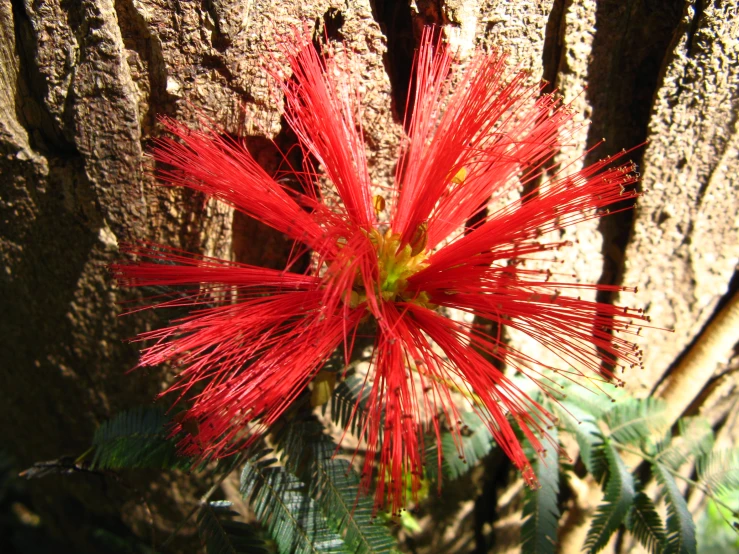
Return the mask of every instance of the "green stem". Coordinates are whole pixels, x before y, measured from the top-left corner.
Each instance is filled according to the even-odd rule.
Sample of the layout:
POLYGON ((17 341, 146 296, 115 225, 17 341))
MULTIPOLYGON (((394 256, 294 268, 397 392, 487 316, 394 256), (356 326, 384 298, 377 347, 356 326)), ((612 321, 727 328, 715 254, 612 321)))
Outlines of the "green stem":
POLYGON ((675 470, 665 464, 661 464, 656 457, 645 454, 642 450, 620 443, 612 438, 609 440, 619 449, 636 455, 645 461, 654 464, 659 464, 673 476, 694 487, 702 492, 717 504, 729 510, 734 517, 739 517, 739 513, 735 512, 730 506, 717 498, 711 490, 700 483, 700 482, 684 476, 675 470))
POLYGON ((75 464, 82 464, 83 461, 95 450, 95 446, 90 446, 90 448, 89 448, 84 452, 75 460, 75 464))

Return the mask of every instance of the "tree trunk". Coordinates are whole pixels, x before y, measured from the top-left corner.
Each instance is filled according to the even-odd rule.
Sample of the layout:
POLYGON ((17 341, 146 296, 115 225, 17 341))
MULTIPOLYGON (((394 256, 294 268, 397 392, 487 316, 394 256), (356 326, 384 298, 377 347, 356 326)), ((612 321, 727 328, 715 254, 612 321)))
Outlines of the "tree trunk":
MULTIPOLYGON (((585 157, 588 161, 646 142, 630 155, 640 166, 643 193, 638 208, 567 232, 577 245, 563 253, 567 267, 585 281, 639 285, 638 295, 613 300, 647 309, 655 326, 675 331, 645 330, 645 371, 623 375, 630 389, 642 396, 680 388, 686 412, 704 412, 719 428, 725 421, 737 386, 736 327, 718 330, 708 325, 736 293, 739 250, 739 33, 737 0, 603 0, 414 0, 312 0, 305 2, 262 0, 74 0, 0 0, 0 174, 2 178, 0 255, 2 259, 0 341, 4 363, 0 376, 0 438, 18 466, 85 452, 96 424, 123 408, 150 402, 168 377, 164 371, 126 373, 136 364, 136 346, 124 341, 152 323, 146 316, 121 316, 120 300, 131 299, 112 284, 105 266, 118 259, 121 242, 145 238, 212 255, 268 264, 286 247, 282 238, 193 193, 154 187, 147 144, 161 132, 157 117, 167 115, 195 126, 203 116, 246 139, 266 168, 277 164, 272 139, 284 150, 293 140, 280 124, 280 104, 258 59, 276 54, 276 36, 307 24, 334 40, 344 40, 362 63, 364 119, 372 177, 377 184, 392 178, 414 50, 423 24, 438 24, 461 55, 480 44, 509 52, 511 63, 531 70, 531 81, 548 80, 588 122, 568 156, 580 156, 604 137, 607 142, 585 157), (679 360, 712 336, 700 337, 703 330, 728 336, 703 359, 700 380, 671 379, 671 371, 683 371, 679 360)), ((196 499, 197 486, 184 477, 131 478, 124 483, 84 473, 67 479, 49 478, 32 483, 35 507, 57 537, 74 542, 78 551, 96 551, 90 535, 95 526, 120 520, 142 537, 171 530, 196 499)))

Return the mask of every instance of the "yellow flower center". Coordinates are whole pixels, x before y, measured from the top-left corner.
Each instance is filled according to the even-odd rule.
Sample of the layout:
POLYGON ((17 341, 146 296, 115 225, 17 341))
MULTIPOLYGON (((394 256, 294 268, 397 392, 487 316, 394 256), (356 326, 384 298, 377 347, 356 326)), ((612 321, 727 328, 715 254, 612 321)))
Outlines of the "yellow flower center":
MULTIPOLYGON (((373 293, 385 301, 401 301, 414 302, 430 308, 436 308, 429 301, 428 295, 424 292, 407 294, 408 279, 414 274, 426 267, 426 224, 422 223, 417 229, 410 242, 401 248, 401 236, 389 230, 383 234, 377 230, 370 231, 369 238, 376 250, 378 262, 379 276, 377 284, 373 288, 373 293)), ((358 274, 351 293, 350 306, 354 308, 366 302, 368 294, 362 276, 358 274)))

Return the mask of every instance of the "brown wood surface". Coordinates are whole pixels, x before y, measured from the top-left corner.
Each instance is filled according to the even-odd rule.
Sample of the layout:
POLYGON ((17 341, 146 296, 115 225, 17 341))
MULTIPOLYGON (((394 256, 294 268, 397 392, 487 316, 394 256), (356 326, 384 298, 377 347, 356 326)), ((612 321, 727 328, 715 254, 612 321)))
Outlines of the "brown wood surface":
MULTIPOLYGON (((463 54, 479 44, 509 51, 512 62, 532 71, 532 80, 547 79, 588 120, 575 147, 562 155, 577 156, 604 137, 607 141, 590 159, 650 141, 631 156, 640 166, 644 195, 637 210, 566 232, 578 244, 560 255, 582 280, 639 285, 639 294, 609 300, 647 307, 655 326, 674 329, 674 333, 648 329, 643 340, 646 368, 623 376, 629 388, 641 395, 688 386, 686 410, 704 412, 720 429, 736 397, 737 329, 706 327, 736 292, 739 251, 739 18, 737 0, 603 0, 414 0, 277 1, 271 0, 0 0, 0 240, 2 316, 0 320, 0 439, 19 466, 85 451, 96 424, 124 407, 146 403, 169 379, 164 371, 125 373, 136 364, 136 347, 123 340, 156 322, 143 316, 119 318, 121 300, 128 298, 111 283, 105 265, 117 259, 120 242, 144 237, 211 254, 265 263, 285 246, 281 239, 226 208, 189 193, 153 187, 147 147, 160 130, 157 117, 166 114, 195 125, 201 113, 246 138, 257 152, 262 144, 265 167, 277 162, 267 138, 284 147, 294 140, 280 125, 280 106, 259 59, 276 53, 276 36, 294 26, 311 25, 347 46, 364 90, 364 117, 372 178, 380 185, 392 176, 412 52, 423 24, 436 23, 463 54), (720 343, 704 359, 699 387, 689 380, 665 381, 691 348, 720 343), (700 333, 725 333, 719 343, 700 333)), ((154 486, 138 477, 125 484, 82 477, 34 484, 38 508, 57 533, 85 548, 89 521, 120 518, 141 536, 171 528, 198 490, 185 478, 152 477, 154 486), (152 513, 142 508, 141 496, 148 500, 152 513)), ((463 534, 452 526, 435 529, 436 539, 447 533, 450 551, 469 552, 474 540, 470 523, 463 534)), ((495 514, 498 545, 505 545, 505 512, 495 514)), ((465 530, 464 516, 455 528, 465 530)))

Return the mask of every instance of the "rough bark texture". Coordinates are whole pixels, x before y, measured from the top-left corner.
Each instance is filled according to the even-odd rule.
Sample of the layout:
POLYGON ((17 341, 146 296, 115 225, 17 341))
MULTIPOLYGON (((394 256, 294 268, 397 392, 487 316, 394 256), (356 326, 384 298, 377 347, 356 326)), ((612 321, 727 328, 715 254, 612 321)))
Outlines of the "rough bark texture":
MULTIPOLYGON (((105 265, 117 259, 119 242, 146 237, 210 254, 268 264, 286 246, 280 237, 195 194, 153 187, 146 144, 159 133, 158 116, 169 115, 195 125, 200 113, 248 140, 266 167, 275 169, 278 159, 270 139, 285 150, 294 140, 280 122, 281 99, 275 96, 258 58, 276 54, 276 35, 306 24, 347 45, 365 90, 365 129, 373 180, 382 184, 392 175, 414 47, 423 24, 436 23, 462 54, 479 44, 508 50, 514 63, 553 84, 591 122, 583 128, 581 143, 565 154, 578 156, 604 137, 607 143, 588 157, 599 157, 648 140, 649 144, 632 155, 641 167, 643 196, 637 209, 567 233, 579 243, 564 253, 568 266, 584 280, 639 285, 639 294, 618 301, 647 308, 656 326, 674 329, 673 333, 647 329, 645 371, 624 377, 641 396, 655 392, 719 310, 736 293, 739 250, 739 17, 737 0, 605 0, 433 0, 397 1, 149 0, 0 0, 0 257, 2 261, 0 343, 4 363, 0 373, 0 439, 19 466, 85 451, 96 423, 125 407, 148 402, 168 377, 162 372, 124 374, 136 361, 136 348, 123 341, 152 323, 142 317, 117 318, 123 296, 108 279, 105 265)), ((171 529, 198 491, 183 477, 149 484, 138 477, 125 484, 83 476, 74 480, 48 479, 34 484, 35 505, 56 535, 75 544, 76 551, 94 551, 89 535, 94 525, 121 519, 139 535, 171 529), (142 507, 142 494, 153 508, 150 516, 142 507)), ((500 549, 505 548, 506 513, 476 504, 457 525, 469 539, 453 538, 453 528, 440 525, 426 539, 448 537, 450 552, 472 552, 494 540, 500 549)), ((706 391, 693 390, 690 411, 706 413, 718 428, 727 424, 737 386, 729 352, 715 352, 706 391)))

